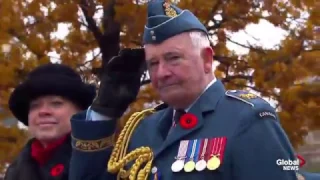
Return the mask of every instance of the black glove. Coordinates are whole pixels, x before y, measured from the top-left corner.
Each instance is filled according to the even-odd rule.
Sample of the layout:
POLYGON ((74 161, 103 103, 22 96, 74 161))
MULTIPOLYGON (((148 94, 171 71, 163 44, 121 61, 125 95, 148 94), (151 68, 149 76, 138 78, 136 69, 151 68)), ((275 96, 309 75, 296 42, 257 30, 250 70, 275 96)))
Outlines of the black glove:
POLYGON ((140 88, 141 82, 141 77, 146 68, 145 63, 145 56, 144 49, 124 49, 120 51, 118 56, 113 57, 104 69, 101 78, 100 86, 98 95, 94 101, 91 107, 94 111, 112 118, 117 118, 121 117, 131 103, 135 100, 140 88))

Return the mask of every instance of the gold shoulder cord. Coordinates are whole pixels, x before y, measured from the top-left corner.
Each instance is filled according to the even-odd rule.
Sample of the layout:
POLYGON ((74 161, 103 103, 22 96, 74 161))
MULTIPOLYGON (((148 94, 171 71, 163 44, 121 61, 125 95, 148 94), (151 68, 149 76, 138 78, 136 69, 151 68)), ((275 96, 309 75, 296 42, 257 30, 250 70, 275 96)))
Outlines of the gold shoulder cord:
POLYGON ((146 115, 149 115, 155 112, 155 109, 146 109, 146 110, 139 112, 133 114, 126 123, 118 138, 108 163, 108 172, 113 173, 118 173, 117 179, 127 179, 129 175, 129 180, 146 180, 151 170, 152 163, 153 159, 153 154, 152 150, 148 147, 140 147, 132 151, 128 154, 126 154, 131 137, 133 132, 141 120, 145 118, 146 115), (127 164, 135 159, 134 165, 128 170, 123 169, 127 164), (144 163, 146 163, 145 167, 141 168, 140 166, 144 163))

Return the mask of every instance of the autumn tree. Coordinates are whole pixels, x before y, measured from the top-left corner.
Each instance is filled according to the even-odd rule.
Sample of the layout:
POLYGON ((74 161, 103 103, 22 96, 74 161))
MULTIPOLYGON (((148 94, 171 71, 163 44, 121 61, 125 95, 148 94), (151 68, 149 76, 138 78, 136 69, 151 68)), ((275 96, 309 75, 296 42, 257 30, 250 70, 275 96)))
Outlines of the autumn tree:
MULTIPOLYGON (((319 3, 313 0, 296 1, 296 0, 283 1, 267 0, 263 1, 253 0, 180 0, 178 7, 190 9, 206 26, 209 31, 215 53, 214 60, 220 63, 214 73, 224 82, 228 89, 246 89, 253 90, 276 101, 282 123, 292 143, 296 146, 302 143, 302 138, 311 127, 320 127, 319 120, 319 84, 315 81, 311 83, 305 79, 319 76, 319 44, 315 43, 316 38, 314 28, 319 25, 319 3), (258 24, 261 20, 265 20, 287 31, 287 35, 280 45, 270 49, 250 44, 241 44, 232 38, 232 33, 240 31, 250 24, 258 24), (240 55, 226 47, 227 43, 233 43, 250 50, 246 55, 240 55)), ((146 6, 140 2, 124 0, 56 0, 0 0, 0 43, 4 51, 0 51, 0 89, 1 107, 7 108, 7 100, 13 88, 24 79, 30 70, 41 64, 57 60, 78 70, 87 82, 96 82, 96 78, 101 76, 101 67, 105 66, 112 56, 116 55, 122 47, 141 47, 141 37, 146 19, 146 6), (53 34, 61 24, 69 28, 66 37, 60 38, 53 34)), ((136 103, 132 104, 128 111, 123 118, 121 125, 132 112, 145 108, 148 103, 160 101, 146 79, 136 103)), ((13 131, 6 135, 16 137, 18 132, 13 131)), ((8 146, 15 147, 16 143, 3 142, 8 146)), ((7 130, 0 126, 0 132, 7 130)), ((1 116, 10 115, 7 111, 1 116)))

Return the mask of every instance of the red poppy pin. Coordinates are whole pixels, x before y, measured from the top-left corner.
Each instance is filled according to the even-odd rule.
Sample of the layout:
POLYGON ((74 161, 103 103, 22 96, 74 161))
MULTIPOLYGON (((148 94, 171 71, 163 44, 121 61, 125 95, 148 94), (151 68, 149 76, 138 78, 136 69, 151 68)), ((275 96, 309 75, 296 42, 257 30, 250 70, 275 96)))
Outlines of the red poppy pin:
POLYGON ((197 125, 198 121, 197 117, 193 114, 189 113, 185 113, 187 114, 182 115, 180 119, 180 123, 181 127, 185 129, 189 129, 193 128, 197 125))
POLYGON ((63 164, 59 164, 55 166, 51 169, 51 176, 55 177, 58 176, 63 172, 64 168, 63 164))

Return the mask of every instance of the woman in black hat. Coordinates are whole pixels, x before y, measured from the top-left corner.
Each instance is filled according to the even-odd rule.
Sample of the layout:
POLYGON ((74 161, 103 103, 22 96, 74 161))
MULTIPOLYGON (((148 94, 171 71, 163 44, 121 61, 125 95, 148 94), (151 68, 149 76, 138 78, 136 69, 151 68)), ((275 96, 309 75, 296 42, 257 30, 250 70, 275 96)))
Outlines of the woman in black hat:
POLYGON ((5 180, 47 180, 51 179, 60 180, 64 180, 68 179, 68 168, 72 147, 71 148, 70 134, 71 128, 70 123, 70 119, 72 115, 89 107, 95 96, 95 87, 82 82, 81 77, 77 73, 67 66, 59 64, 47 64, 38 67, 30 73, 25 81, 16 87, 9 100, 9 107, 14 116, 21 122, 27 126, 30 133, 33 137, 26 145, 18 157, 9 167, 5 176, 5 180))

